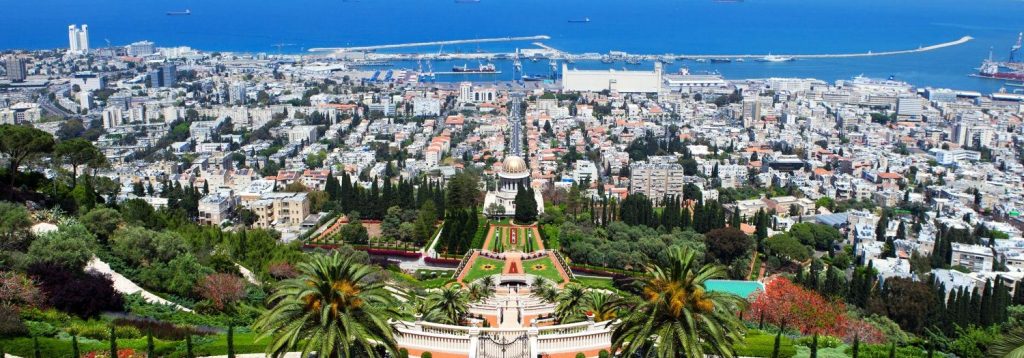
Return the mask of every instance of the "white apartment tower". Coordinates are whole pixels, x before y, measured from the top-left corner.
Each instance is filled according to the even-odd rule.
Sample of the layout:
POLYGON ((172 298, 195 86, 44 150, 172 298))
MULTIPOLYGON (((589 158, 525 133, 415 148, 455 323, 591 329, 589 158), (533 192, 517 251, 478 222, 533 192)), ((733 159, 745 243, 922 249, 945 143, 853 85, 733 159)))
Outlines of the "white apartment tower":
POLYGON ((78 54, 83 54, 88 52, 90 47, 89 46, 88 25, 83 24, 80 29, 75 25, 73 24, 68 27, 69 45, 69 53, 78 54))
POLYGON ((461 82, 460 85, 460 91, 458 100, 461 102, 471 102, 473 98, 472 97, 472 83, 468 82, 461 82))

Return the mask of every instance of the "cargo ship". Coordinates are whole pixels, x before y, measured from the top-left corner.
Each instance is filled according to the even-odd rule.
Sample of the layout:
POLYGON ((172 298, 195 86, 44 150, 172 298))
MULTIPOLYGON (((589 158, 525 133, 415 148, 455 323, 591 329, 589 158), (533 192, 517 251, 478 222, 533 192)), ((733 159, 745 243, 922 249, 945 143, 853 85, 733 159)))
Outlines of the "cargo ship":
POLYGON ((454 66, 452 69, 453 72, 460 73, 496 73, 497 71, 495 65, 489 63, 487 64, 481 64, 476 68, 469 68, 468 65, 458 66, 454 66))
POLYGON ((1017 41, 1010 49, 1009 55, 1007 61, 993 61, 991 51, 990 52, 988 59, 984 60, 978 69, 978 73, 972 76, 984 78, 1003 80, 1016 80, 1020 81, 1024 80, 1024 62, 1020 56, 1020 51, 1022 47, 1022 38, 1024 38, 1024 33, 1019 33, 1017 41))
POLYGON ((987 60, 982 63, 982 64, 976 77, 1003 80, 1009 80, 1024 81, 1024 71, 1018 71, 1010 70, 1001 63, 993 61, 987 60))

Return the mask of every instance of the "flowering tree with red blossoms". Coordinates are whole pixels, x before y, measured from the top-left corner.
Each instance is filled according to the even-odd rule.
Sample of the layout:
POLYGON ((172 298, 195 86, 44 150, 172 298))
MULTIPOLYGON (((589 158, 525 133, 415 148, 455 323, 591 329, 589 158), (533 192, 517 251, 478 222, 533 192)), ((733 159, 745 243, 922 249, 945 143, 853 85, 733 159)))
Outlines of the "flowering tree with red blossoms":
POLYGON ((839 337, 843 337, 847 321, 845 305, 841 302, 829 301, 817 293, 792 283, 788 279, 779 277, 774 279, 767 284, 764 291, 758 295, 745 314, 745 318, 752 321, 759 321, 763 313, 765 322, 780 325, 797 329, 803 334, 821 334, 839 337))
POLYGON ((245 282, 240 278, 231 274, 221 273, 215 273, 207 276, 201 280, 197 287, 198 293, 204 298, 210 301, 215 309, 222 310, 233 303, 240 300, 245 297, 245 282))

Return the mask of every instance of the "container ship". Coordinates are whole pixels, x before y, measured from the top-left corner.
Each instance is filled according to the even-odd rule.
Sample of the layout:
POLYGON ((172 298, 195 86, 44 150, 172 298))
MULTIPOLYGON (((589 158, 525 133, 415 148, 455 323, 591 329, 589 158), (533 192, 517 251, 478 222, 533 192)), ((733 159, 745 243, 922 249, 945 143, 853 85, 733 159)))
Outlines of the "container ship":
POLYGON ((496 73, 497 71, 495 65, 489 63, 487 64, 481 64, 476 68, 469 68, 468 65, 458 66, 454 66, 452 69, 453 72, 460 73, 496 73))

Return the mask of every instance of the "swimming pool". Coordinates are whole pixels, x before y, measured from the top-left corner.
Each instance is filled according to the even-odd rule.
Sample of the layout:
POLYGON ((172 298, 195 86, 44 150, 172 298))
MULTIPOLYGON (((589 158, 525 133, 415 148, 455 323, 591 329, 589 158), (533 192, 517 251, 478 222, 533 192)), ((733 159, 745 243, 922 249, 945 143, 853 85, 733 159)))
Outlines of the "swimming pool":
POLYGON ((705 283, 705 288, 709 291, 725 292, 732 293, 745 298, 749 298, 757 290, 764 291, 764 286, 761 282, 753 281, 725 280, 707 280, 705 283))

